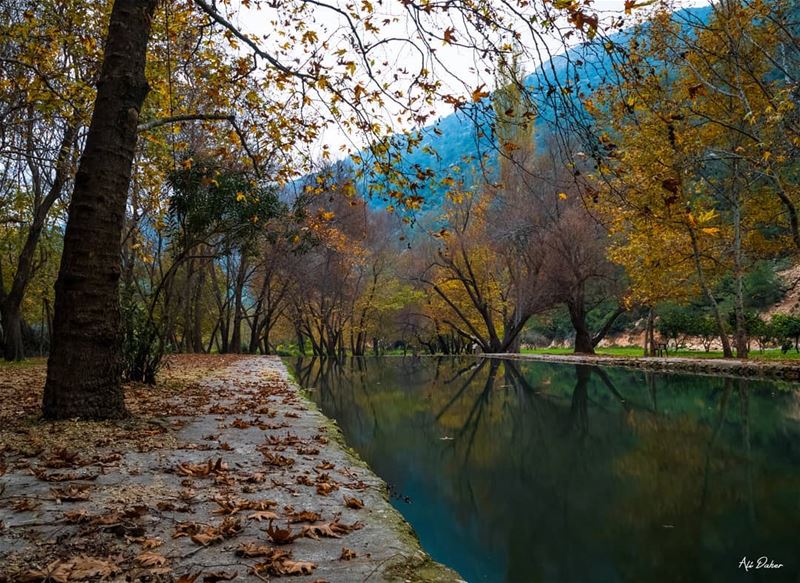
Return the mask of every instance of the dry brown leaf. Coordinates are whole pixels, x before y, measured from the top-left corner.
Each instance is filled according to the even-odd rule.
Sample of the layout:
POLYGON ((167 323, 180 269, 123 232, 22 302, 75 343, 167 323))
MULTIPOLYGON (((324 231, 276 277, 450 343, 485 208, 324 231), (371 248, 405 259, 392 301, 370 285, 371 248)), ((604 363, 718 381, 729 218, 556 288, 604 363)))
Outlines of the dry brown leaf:
POLYGON ((320 537, 333 538, 340 538, 340 535, 333 530, 331 526, 332 523, 325 523, 323 524, 302 526, 301 536, 316 539, 320 537))
POLYGON ((340 535, 347 534, 364 526, 359 521, 349 525, 339 522, 338 518, 328 523, 303 526, 300 536, 302 536, 316 539, 320 537, 335 538, 340 538, 340 535))
POLYGON ((176 469, 176 473, 183 476, 194 477, 205 477, 211 475, 218 475, 228 471, 228 465, 223 462, 222 458, 218 458, 215 463, 211 458, 205 463, 196 464, 185 462, 178 465, 176 469))
POLYGON ((364 508, 364 504, 363 500, 353 497, 349 497, 346 495, 344 495, 344 502, 346 507, 353 509, 360 509, 364 508))
POLYGON ((19 578, 20 583, 39 583, 43 582, 68 583, 71 567, 69 563, 59 560, 49 563, 45 568, 40 570, 36 569, 29 570, 21 574, 19 578))
POLYGON ((268 536, 274 543, 279 545, 288 544, 292 542, 301 535, 298 533, 294 533, 288 526, 284 529, 273 527, 271 520, 266 531, 268 536))
POLYGON ((71 581, 81 581, 97 577, 105 578, 119 573, 120 569, 116 564, 102 559, 82 555, 68 560, 58 560, 51 563, 43 570, 29 570, 21 575, 20 581, 26 583, 50 582, 59 583, 67 583, 71 581))
POLYGON ((266 462, 270 465, 278 467, 287 467, 293 465, 295 462, 295 460, 279 454, 273 454, 269 452, 262 452, 266 462))
POLYGON ((135 561, 143 567, 149 568, 150 567, 159 567, 164 566, 167 562, 167 558, 157 553, 151 552, 144 552, 137 556, 135 561))
POLYGON ((191 536, 190 539, 197 544, 203 546, 207 546, 213 543, 223 540, 223 536, 215 529, 209 529, 191 536))
POLYGON ((332 492, 338 489, 338 485, 328 482, 322 482, 317 484, 316 488, 317 494, 324 496, 328 496, 332 492))
POLYGON ((236 551, 236 555, 248 558, 269 556, 274 557, 275 553, 282 553, 288 556, 288 552, 273 548, 267 545, 262 545, 250 542, 252 543, 244 543, 239 546, 236 551))
POLYGON ((353 559, 357 557, 357 554, 353 550, 343 546, 340 558, 340 560, 348 561, 353 559))
POLYGON ((203 583, 217 583, 221 581, 229 581, 234 579, 238 576, 238 572, 234 571, 231 573, 227 573, 220 571, 204 575, 203 579, 203 583))
POLYGON ((317 512, 311 511, 303 511, 299 512, 294 512, 288 515, 289 523, 310 522, 315 522, 321 520, 321 514, 317 512))
POLYGON ((32 511, 37 509, 41 505, 40 501, 30 498, 21 498, 12 504, 12 508, 15 512, 19 512, 32 511))
POLYGON ((185 536, 193 536, 201 530, 201 526, 196 523, 192 522, 180 522, 176 524, 176 530, 174 534, 173 533, 173 538, 179 538, 185 536))
POLYGON ((310 575, 316 567, 315 563, 300 561, 293 561, 288 559, 280 563, 281 570, 280 574, 293 575, 310 575))
POLYGON ((152 549, 160 546, 164 542, 159 538, 146 538, 141 543, 143 549, 152 549))
POLYGON ((268 557, 267 561, 261 562, 253 565, 252 570, 257 574, 262 575, 262 574, 279 576, 286 575, 310 575, 316 567, 315 563, 300 561, 295 561, 291 559, 291 553, 284 552, 281 554, 268 557))
POLYGON ((51 488, 51 496, 58 502, 62 501, 71 502, 88 500, 90 496, 88 491, 90 487, 89 485, 77 485, 73 484, 60 488, 51 488))
POLYGON ((251 520, 255 520, 259 521, 266 520, 274 520, 278 519, 278 515, 273 512, 269 511, 258 511, 247 516, 247 518, 251 520))
POLYGON ((86 509, 79 509, 79 510, 64 512, 64 519, 67 523, 74 524, 82 523, 90 521, 91 516, 86 509))

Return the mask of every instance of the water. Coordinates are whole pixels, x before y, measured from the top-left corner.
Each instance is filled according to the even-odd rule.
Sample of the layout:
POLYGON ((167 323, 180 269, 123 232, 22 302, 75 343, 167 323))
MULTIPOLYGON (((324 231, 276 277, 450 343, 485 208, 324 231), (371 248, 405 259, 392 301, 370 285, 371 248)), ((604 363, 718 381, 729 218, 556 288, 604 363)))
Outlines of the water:
POLYGON ((487 359, 386 357, 342 361, 305 359, 289 362, 296 377, 326 414, 337 420, 350 444, 390 486, 395 506, 414 527, 424 548, 437 560, 458 570, 469 582, 523 582, 800 581, 800 393, 786 384, 689 375, 664 375, 614 368, 487 359), (756 563, 762 555, 783 568, 740 569, 743 556, 756 563))

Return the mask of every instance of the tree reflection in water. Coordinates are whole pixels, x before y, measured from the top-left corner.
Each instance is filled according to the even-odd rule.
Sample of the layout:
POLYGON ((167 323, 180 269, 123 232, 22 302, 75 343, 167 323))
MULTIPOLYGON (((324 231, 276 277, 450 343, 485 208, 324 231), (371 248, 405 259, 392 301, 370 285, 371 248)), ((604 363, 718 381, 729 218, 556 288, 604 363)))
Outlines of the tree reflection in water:
POLYGON ((800 427, 787 412, 797 408, 798 394, 769 383, 680 375, 663 375, 581 365, 561 365, 496 359, 387 357, 338 360, 301 359, 294 363, 295 376, 327 414, 337 419, 348 441, 382 477, 413 503, 396 502, 434 557, 455 567, 470 581, 732 581, 745 576, 736 569, 742 554, 766 553, 787 565, 774 580, 797 573, 792 535, 800 525, 796 494, 800 485, 800 427))

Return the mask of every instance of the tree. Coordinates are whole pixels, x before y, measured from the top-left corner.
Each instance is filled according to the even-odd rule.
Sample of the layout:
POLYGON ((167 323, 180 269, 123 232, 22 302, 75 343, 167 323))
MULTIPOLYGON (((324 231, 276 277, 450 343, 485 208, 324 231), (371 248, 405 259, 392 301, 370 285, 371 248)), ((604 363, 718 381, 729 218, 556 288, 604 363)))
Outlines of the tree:
POLYGON ((98 91, 87 141, 75 179, 56 290, 53 335, 43 402, 43 412, 46 418, 61 419, 76 417, 97 418, 114 418, 126 415, 121 387, 119 290, 121 240, 131 169, 136 145, 139 114, 148 89, 145 73, 145 61, 150 28, 157 0, 116 0, 111 14, 103 64, 98 83, 98 91))
MULTIPOLYGON (((43 411, 48 419, 78 416, 98 418, 122 416, 125 412, 119 382, 120 364, 115 352, 119 338, 119 311, 118 288, 122 231, 140 114, 148 88, 145 72, 145 59, 157 0, 115 0, 111 13, 95 106, 71 201, 60 273, 56 286, 56 312, 43 411)), ((335 6, 319 2, 297 2, 284 5, 277 53, 272 55, 204 0, 195 0, 194 5, 222 30, 234 47, 244 46, 265 64, 261 84, 279 89, 291 86, 289 104, 296 106, 297 118, 287 113, 287 102, 276 101, 270 111, 276 116, 268 137, 284 145, 299 132, 310 142, 317 138, 324 125, 307 122, 303 115, 313 95, 319 96, 320 109, 330 112, 329 123, 337 123, 362 132, 369 140, 369 152, 379 159, 374 165, 388 178, 379 185, 387 185, 388 196, 417 205, 419 198, 406 176, 394 170, 392 155, 420 141, 409 132, 400 140, 387 139, 393 126, 374 122, 370 117, 391 102, 411 124, 424 123, 430 114, 433 98, 441 88, 425 58, 438 62, 430 46, 431 30, 424 22, 454 10, 466 20, 461 44, 486 56, 496 56, 508 43, 496 43, 512 27, 520 27, 536 42, 540 31, 531 29, 534 20, 551 29, 556 27, 549 7, 540 6, 541 20, 529 2, 518 1, 519 6, 497 7, 487 4, 485 10, 475 10, 471 7, 404 4, 417 28, 419 45, 411 43, 424 57, 418 69, 385 70, 390 64, 376 62, 371 49, 392 41, 380 37, 374 7, 368 2, 347 12, 335 6), (322 35, 308 25, 314 21, 311 10, 323 8, 344 18, 342 47, 334 47, 340 38, 320 40, 322 35), (409 92, 391 91, 392 81, 382 80, 381 75, 399 83, 409 79, 409 92), (367 75, 367 84, 353 78, 360 65, 367 75), (288 55, 299 48, 308 58, 304 60, 288 55), (288 65, 281 57, 288 57, 288 62, 301 61, 301 66, 288 65), (363 39, 366 34, 378 36, 374 43, 363 39), (355 53, 356 59, 347 59, 349 49, 355 53), (520 11, 534 13, 519 19, 520 11)), ((599 20, 581 5, 570 2, 561 8, 576 28, 593 36, 599 20)), ((454 43, 454 28, 434 26, 434 33, 447 44, 454 43)), ((473 101, 481 100, 481 87, 470 89, 473 101)), ((465 104, 465 99, 443 95, 459 106, 465 104)), ((186 120, 187 116, 170 116, 163 123, 186 120)), ((196 114, 201 119, 220 119, 220 115, 196 114)), ((244 60, 240 77, 252 73, 244 60)), ((144 130, 162 123, 157 120, 141 125, 144 130)))

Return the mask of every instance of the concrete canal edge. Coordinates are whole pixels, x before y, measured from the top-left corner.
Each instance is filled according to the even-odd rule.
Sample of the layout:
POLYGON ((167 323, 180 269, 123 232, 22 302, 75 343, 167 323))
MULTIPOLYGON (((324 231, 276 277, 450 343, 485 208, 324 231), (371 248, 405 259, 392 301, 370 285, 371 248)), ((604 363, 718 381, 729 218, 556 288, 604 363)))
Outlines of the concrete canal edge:
POLYGON ((775 362, 759 360, 742 360, 738 359, 658 357, 624 357, 597 355, 562 355, 497 353, 481 355, 490 358, 501 358, 570 364, 576 364, 623 367, 663 373, 684 373, 718 377, 751 378, 795 382, 800 381, 800 364, 790 363, 785 361, 775 362))
POLYGON ((329 446, 337 448, 349 461, 354 466, 358 466, 370 475, 371 482, 380 488, 381 508, 376 509, 388 531, 396 535, 396 540, 383 540, 374 542, 397 549, 397 558, 382 565, 376 565, 376 571, 380 571, 383 580, 389 582, 420 583, 467 583, 456 571, 433 560, 423 548, 413 528, 404 518, 400 512, 390 504, 388 484, 370 468, 357 452, 347 445, 344 435, 336 421, 328 417, 319 409, 306 390, 298 384, 284 362, 280 361, 285 381, 298 395, 304 402, 308 409, 307 414, 315 418, 320 428, 325 428, 327 436, 331 438, 329 446))

